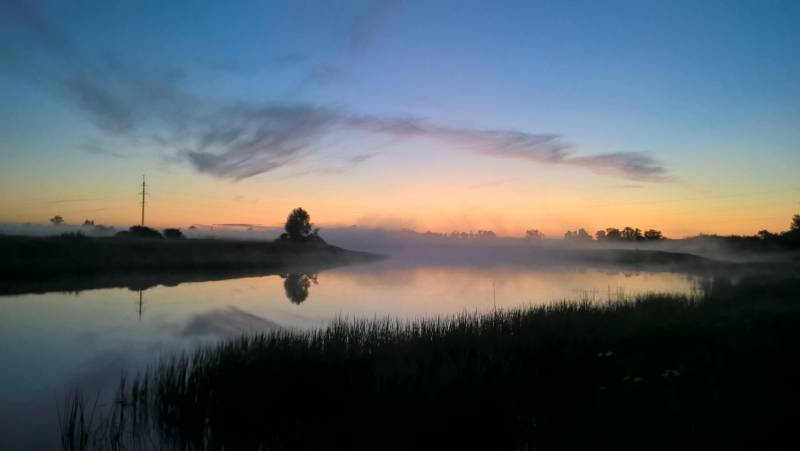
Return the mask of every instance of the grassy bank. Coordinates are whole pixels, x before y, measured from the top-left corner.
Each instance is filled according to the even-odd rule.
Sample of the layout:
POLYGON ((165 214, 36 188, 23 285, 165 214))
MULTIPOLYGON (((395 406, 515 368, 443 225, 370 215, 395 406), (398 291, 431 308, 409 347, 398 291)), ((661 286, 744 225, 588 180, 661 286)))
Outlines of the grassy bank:
POLYGON ((94 238, 79 236, 44 237, 0 236, 0 272, 7 276, 14 275, 20 277, 43 274, 50 278, 59 274, 104 273, 116 271, 149 271, 178 270, 183 271, 236 270, 254 268, 278 268, 307 265, 333 265, 373 259, 375 255, 351 251, 323 243, 307 243, 206 239, 177 239, 173 240, 125 238, 116 237, 94 238))
POLYGON ((800 373, 795 363, 800 337, 800 280, 796 275, 781 279, 744 280, 738 284, 718 283, 707 286, 708 294, 697 299, 655 294, 603 305, 576 303, 408 322, 389 320, 341 320, 323 330, 307 333, 283 332, 242 338, 162 362, 122 385, 113 406, 99 409, 90 421, 91 404, 79 397, 69 402, 61 417, 63 442, 68 449, 467 449, 589 449, 780 448, 783 439, 794 440, 800 373))

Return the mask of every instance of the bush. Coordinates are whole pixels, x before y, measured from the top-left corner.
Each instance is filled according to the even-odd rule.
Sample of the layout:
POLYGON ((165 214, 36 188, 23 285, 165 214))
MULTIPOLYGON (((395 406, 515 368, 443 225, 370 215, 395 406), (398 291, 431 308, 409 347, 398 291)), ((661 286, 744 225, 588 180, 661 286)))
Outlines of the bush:
POLYGON ((184 236, 181 230, 176 228, 168 228, 163 230, 163 234, 165 238, 170 239, 180 239, 184 238, 184 236))
POLYGON ((128 231, 123 231, 116 234, 115 236, 123 238, 139 238, 156 239, 160 239, 164 236, 158 231, 154 229, 148 227, 142 226, 131 226, 128 231))

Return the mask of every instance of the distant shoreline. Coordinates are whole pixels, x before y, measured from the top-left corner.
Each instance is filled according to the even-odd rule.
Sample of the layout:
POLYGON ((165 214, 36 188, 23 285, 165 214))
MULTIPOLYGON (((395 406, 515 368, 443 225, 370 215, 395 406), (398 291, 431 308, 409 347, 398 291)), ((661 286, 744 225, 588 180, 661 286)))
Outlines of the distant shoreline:
MULTIPOLYGON (((172 286, 188 282, 204 282, 249 277, 317 272, 344 265, 373 262, 389 257, 372 253, 349 250, 321 242, 264 241, 198 238, 173 240, 108 237, 33 237, 0 235, 0 296, 57 292, 76 292, 93 289, 120 288, 143 290, 159 285, 172 286)), ((583 265, 692 273, 701 273, 745 269, 760 272, 786 269, 786 264, 731 263, 701 257, 689 253, 630 249, 549 249, 521 247, 494 251, 465 249, 454 262, 444 254, 440 260, 421 257, 421 264, 452 264, 458 260, 480 262, 489 265, 505 264, 538 267, 544 265, 583 265)))
POLYGON ((257 241, 213 239, 153 239, 106 237, 102 238, 78 237, 46 237, 0 236, 0 270, 5 278, 54 278, 62 275, 79 276, 108 274, 118 272, 169 271, 174 272, 253 272, 259 270, 277 270, 300 266, 316 266, 323 267, 378 260, 383 257, 376 254, 354 251, 319 242, 257 241))

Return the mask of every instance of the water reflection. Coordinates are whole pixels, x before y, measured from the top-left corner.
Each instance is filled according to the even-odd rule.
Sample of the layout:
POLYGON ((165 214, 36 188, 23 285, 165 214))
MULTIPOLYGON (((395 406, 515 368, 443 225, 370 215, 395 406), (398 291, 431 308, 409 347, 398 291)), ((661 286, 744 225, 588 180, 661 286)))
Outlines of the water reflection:
POLYGON ((275 329, 279 327, 275 322, 250 313, 233 306, 230 306, 224 309, 215 309, 208 312, 195 315, 188 321, 188 323, 181 333, 184 337, 201 336, 215 336, 221 338, 226 338, 250 332, 263 332, 275 329))
MULTIPOLYGON (((621 290, 627 295, 649 291, 691 293, 699 276, 668 272, 648 272, 622 268, 498 266, 404 266, 385 262, 368 265, 336 268, 319 272, 317 268, 278 273, 222 274, 130 274, 118 279, 0 283, 0 326, 0 419, 13 419, 24 425, 37 425, 36 412, 54 412, 53 402, 78 383, 90 385, 88 393, 103 389, 101 379, 116 383, 121 372, 138 370, 161 358, 239 334, 285 329, 319 328, 335 317, 393 317, 405 319, 505 308, 577 298, 590 291, 601 301, 621 290), (307 302, 313 289, 313 302, 307 302), (98 289, 90 287, 120 287, 98 289)), ((19 429, 0 434, 0 449, 57 449, 57 442, 31 444, 29 437, 46 440, 35 431, 19 429)), ((41 430, 56 431, 56 425, 39 425, 41 430)))
POLYGON ((318 284, 317 274, 297 273, 291 273, 280 276, 285 279, 283 284, 286 297, 293 303, 298 305, 304 302, 308 297, 311 284, 318 284))

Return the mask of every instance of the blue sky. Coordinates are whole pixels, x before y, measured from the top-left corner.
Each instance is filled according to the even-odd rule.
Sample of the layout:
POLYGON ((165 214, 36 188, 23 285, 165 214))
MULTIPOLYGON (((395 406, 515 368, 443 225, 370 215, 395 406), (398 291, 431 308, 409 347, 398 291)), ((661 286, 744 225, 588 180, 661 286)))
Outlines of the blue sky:
MULTIPOLYGON (((49 213, 64 195, 89 199, 93 192, 127 192, 116 184, 145 172, 163 180, 161 189, 259 198, 259 191, 281 192, 287 204, 303 202, 301 186, 312 184, 328 194, 327 203, 351 203, 350 213, 318 206, 329 223, 347 223, 399 214, 421 228, 447 228, 451 223, 435 216, 447 199, 418 195, 420 189, 452 195, 454 186, 494 186, 473 203, 456 206, 448 214, 480 227, 480 218, 496 218, 485 225, 517 232, 533 221, 552 229, 636 218, 636 211, 611 211, 608 217, 592 217, 569 210, 621 198, 631 202, 726 196, 734 199, 720 219, 731 232, 750 231, 758 220, 779 228, 779 217, 796 209, 800 111, 799 4, 791 1, 609 2, 236 2, 56 2, 8 1, 0 9, 0 126, 1 190, 23 194, 5 202, 5 221, 43 220, 49 213), (508 198, 523 200, 530 191, 548 192, 553 204, 547 215, 508 213, 508 198), (775 207, 736 217, 736 198, 763 192, 758 204, 775 207), (400 212, 381 201, 396 196, 400 212), (384 195, 372 198, 362 193, 366 188, 384 195)), ((703 212, 673 210, 639 214, 680 234, 702 231, 674 218, 703 212)), ((214 222, 200 205, 176 218, 165 211, 163 221, 214 222)), ((284 214, 262 213, 251 222, 271 222, 284 214)), ((108 212, 106 222, 125 222, 122 212, 108 212)), ((230 207, 238 220, 248 219, 241 208, 230 207)), ((103 201, 84 206, 102 213, 103 201)))

